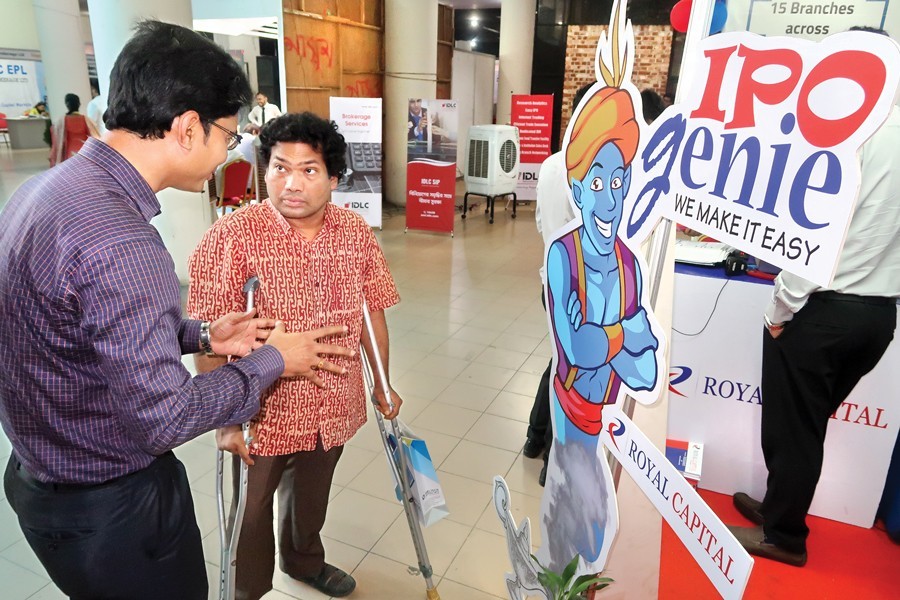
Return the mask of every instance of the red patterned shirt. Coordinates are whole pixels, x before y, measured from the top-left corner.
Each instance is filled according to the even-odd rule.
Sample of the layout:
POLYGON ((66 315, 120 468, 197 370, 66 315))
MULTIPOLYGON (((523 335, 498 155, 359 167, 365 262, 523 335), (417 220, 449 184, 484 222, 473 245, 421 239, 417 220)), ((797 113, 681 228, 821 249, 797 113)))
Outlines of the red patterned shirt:
MULTIPOLYGON (((323 228, 311 242, 295 231, 269 201, 237 211, 217 221, 205 235, 189 260, 190 286, 187 309, 194 318, 209 320, 246 308, 242 288, 249 276, 257 275, 261 282, 255 301, 259 317, 282 319, 288 332, 305 331, 332 325, 346 325, 350 332, 342 338, 323 338, 323 342, 343 345, 358 350, 363 324, 362 304, 364 297, 372 313, 395 305, 400 299, 385 259, 369 226, 356 213, 330 204, 326 205, 323 228)), ((366 421, 367 407, 359 351, 354 358, 333 358, 334 363, 347 367, 348 373, 343 376, 321 371, 326 387, 320 389, 304 378, 280 379, 262 397, 254 454, 269 457, 314 449, 318 432, 326 449, 345 444, 366 421)))

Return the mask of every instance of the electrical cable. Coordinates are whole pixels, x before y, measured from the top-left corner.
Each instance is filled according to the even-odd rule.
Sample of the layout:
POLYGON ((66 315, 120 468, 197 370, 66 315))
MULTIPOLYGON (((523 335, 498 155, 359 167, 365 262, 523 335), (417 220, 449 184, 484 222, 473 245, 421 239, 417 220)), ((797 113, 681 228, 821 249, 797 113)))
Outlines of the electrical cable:
POLYGON ((731 280, 727 279, 726 280, 720 289, 717 295, 712 309, 705 323, 701 329, 695 333, 686 333, 679 330, 672 326, 673 331, 685 337, 693 337, 698 336, 703 333, 708 326, 716 310, 722 294, 725 288, 731 280))

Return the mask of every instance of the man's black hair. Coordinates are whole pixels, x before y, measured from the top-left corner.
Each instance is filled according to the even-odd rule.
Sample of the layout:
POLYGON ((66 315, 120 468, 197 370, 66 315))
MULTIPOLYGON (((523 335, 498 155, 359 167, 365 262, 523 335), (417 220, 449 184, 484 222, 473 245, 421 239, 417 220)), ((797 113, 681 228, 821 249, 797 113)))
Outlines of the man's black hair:
POLYGON ((242 69, 228 53, 211 41, 188 29, 168 23, 148 20, 137 24, 135 34, 126 44, 116 60, 110 76, 108 107, 104 115, 104 121, 108 130, 124 129, 146 139, 161 138, 170 130, 173 119, 191 109, 198 113, 208 134, 210 121, 235 115, 252 98, 250 86, 242 69))
POLYGON ((573 114, 577 106, 590 89, 596 82, 596 80, 583 86, 576 91, 573 98, 572 109, 573 114))
POLYGON ((665 110, 666 106, 662 97, 654 90, 650 88, 645 88, 641 93, 643 113, 644 120, 648 124, 652 123, 665 110))
POLYGON ((848 31, 859 31, 879 34, 881 35, 890 36, 884 29, 874 27, 866 26, 853 26, 848 29, 848 31))
POLYGON ((345 155, 347 146, 343 137, 338 131, 335 122, 324 119, 310 112, 284 114, 270 121, 261 129, 259 136, 261 157, 267 166, 271 157, 272 150, 276 143, 305 143, 321 154, 329 176, 341 179, 347 168, 345 155))
POLYGON ((79 96, 73 93, 67 93, 64 98, 64 103, 67 109, 67 114, 70 113, 76 112, 79 110, 81 103, 79 96))

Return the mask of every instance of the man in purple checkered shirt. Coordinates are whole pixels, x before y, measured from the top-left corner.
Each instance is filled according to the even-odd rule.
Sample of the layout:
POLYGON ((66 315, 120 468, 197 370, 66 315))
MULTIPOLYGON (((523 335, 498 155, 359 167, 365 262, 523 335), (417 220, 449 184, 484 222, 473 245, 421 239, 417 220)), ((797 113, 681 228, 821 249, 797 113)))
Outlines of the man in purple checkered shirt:
POLYGON ((28 542, 56 585, 72 598, 206 598, 208 586, 199 530, 184 468, 170 450, 208 430, 245 421, 258 412, 260 392, 283 376, 302 376, 321 384, 314 369, 343 372, 322 355, 350 355, 345 348, 317 343, 319 337, 343 334, 341 326, 288 335, 282 325, 235 312, 210 324, 181 318, 179 287, 172 259, 149 220, 161 211, 155 193, 168 187, 199 192, 230 146, 238 143, 236 112, 251 99, 250 87, 238 64, 217 45, 182 27, 150 21, 140 24, 112 69, 104 141, 90 140, 77 156, 28 181, 14 194, 0 217, 0 421, 14 448, 4 476, 4 489, 28 542), (181 354, 201 352, 245 357, 194 379, 181 364, 181 354))

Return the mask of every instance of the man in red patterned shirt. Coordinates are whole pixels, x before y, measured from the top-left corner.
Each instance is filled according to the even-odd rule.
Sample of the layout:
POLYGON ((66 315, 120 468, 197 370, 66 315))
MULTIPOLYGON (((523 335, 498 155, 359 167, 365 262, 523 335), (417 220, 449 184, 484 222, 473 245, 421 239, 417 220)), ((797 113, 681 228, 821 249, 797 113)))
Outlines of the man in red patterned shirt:
MULTIPOLYGON (((304 331, 330 324, 347 324, 349 333, 331 342, 357 348, 361 341, 370 358, 373 352, 363 328, 363 300, 367 301, 383 363, 388 365, 388 335, 384 310, 400 300, 382 252, 369 226, 355 213, 330 204, 330 197, 345 169, 345 143, 333 122, 305 113, 284 115, 266 124, 260 135, 262 158, 268 165, 265 177, 270 199, 235 212, 214 223, 190 258, 189 313, 209 319, 243 307, 242 286, 249 276, 257 275, 262 283, 255 300, 259 316, 283 320, 288 331, 304 331)), ((239 425, 218 430, 218 446, 239 455, 250 466, 247 507, 238 548, 236 583, 238 600, 256 600, 271 589, 274 569, 273 495, 279 492, 280 570, 330 596, 347 596, 356 587, 352 576, 326 562, 320 532, 324 523, 332 477, 344 445, 365 422, 367 405, 359 354, 334 361, 347 369, 344 376, 320 370, 320 380, 282 379, 263 395, 251 447, 245 448, 239 425)), ((388 418, 395 417, 403 400, 392 391, 393 410, 379 393, 380 411, 388 418)), ((216 368, 218 359, 198 356, 198 371, 216 368)))

